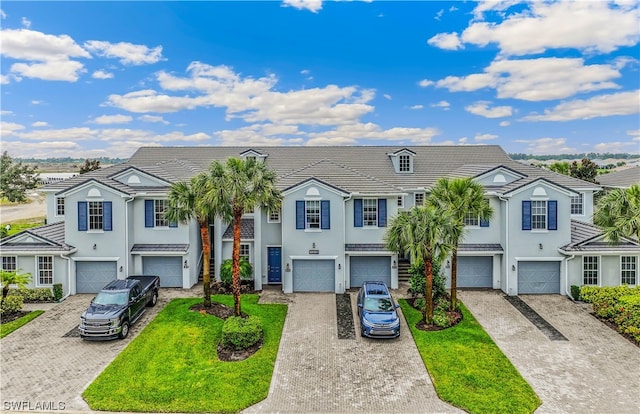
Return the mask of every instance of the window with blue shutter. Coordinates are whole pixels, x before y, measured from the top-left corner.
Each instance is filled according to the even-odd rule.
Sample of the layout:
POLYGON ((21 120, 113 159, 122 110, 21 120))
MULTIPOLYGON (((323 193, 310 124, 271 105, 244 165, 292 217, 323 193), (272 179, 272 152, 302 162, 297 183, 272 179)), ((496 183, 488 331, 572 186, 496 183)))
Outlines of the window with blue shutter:
POLYGON ((328 200, 322 200, 321 203, 321 229, 330 229, 330 201, 328 200))
POLYGON ((548 229, 551 230, 557 230, 557 200, 552 200, 548 201, 548 229))
POLYGON ((483 220, 481 217, 480 222, 480 227, 489 227, 489 220, 483 220))
POLYGON ((88 222, 87 221, 87 202, 81 201, 79 202, 78 203, 78 231, 87 231, 88 222))
POLYGON ((525 201, 522 201, 522 230, 531 230, 531 201, 527 200, 523 200, 525 201))
POLYGON ((106 231, 112 231, 112 203, 113 202, 109 201, 107 202, 103 202, 103 230, 106 231))
POLYGON ((150 228, 154 227, 154 200, 145 200, 145 228, 150 228))
POLYGON ((354 227, 363 227, 363 210, 362 199, 354 199, 354 227))
POLYGON ((296 203, 296 229, 305 229, 305 202, 302 200, 297 200, 296 203))
POLYGON ((387 225, 387 200, 385 199, 378 199, 378 227, 386 227, 387 225))

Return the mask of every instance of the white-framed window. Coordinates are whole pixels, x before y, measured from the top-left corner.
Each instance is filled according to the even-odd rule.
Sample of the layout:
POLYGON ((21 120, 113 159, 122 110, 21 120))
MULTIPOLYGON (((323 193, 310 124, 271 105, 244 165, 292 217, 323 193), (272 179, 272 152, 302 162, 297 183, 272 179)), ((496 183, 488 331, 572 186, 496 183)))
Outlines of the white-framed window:
POLYGON ((637 285, 638 277, 638 256, 621 256, 621 284, 626 285, 637 285))
POLYGON ((56 216, 64 216, 65 212, 65 210, 64 197, 56 197, 56 216))
POLYGON ((38 285, 53 285, 53 256, 37 256, 37 269, 38 285))
POLYGON ((368 227, 376 227, 378 224, 378 199, 363 199, 363 226, 368 227))
POLYGON ((533 200, 531 202, 531 225, 533 230, 547 230, 547 201, 533 200))
POLYGON ((11 272, 15 272, 17 269, 17 257, 15 256, 2 256, 2 261, 1 265, 3 270, 11 272))
POLYGON ((168 208, 168 200, 154 200, 154 219, 155 227, 169 227, 169 221, 165 218, 165 214, 168 208))
POLYGON ((245 259, 246 261, 250 261, 250 244, 245 243, 241 243, 240 246, 240 257, 241 259, 245 259))
POLYGON ((402 172, 410 172, 411 170, 411 158, 410 156, 405 154, 406 155, 400 155, 399 158, 399 171, 402 172))
POLYGON ((89 230, 103 230, 103 202, 99 201, 88 201, 88 216, 89 230))
POLYGON ((414 205, 416 206, 420 206, 424 205, 425 195, 424 193, 415 193, 414 196, 414 205))
POLYGON ((257 157, 254 155, 249 155, 244 158, 248 161, 252 161, 255 162, 257 161, 257 157))
POLYGON ((397 201, 397 207, 402 208, 404 207, 404 197, 402 196, 398 196, 397 201))
POLYGON ((480 226, 479 225, 479 217, 476 215, 470 212, 468 212, 465 217, 463 222, 465 226, 476 227, 480 226))
POLYGON ((584 213, 584 197, 582 193, 579 194, 579 195, 571 197, 571 214, 574 215, 583 215, 584 213))
POLYGON ((598 285, 599 265, 599 256, 583 256, 583 285, 598 285))
POLYGON ((305 200, 305 229, 320 229, 320 213, 321 205, 320 200, 305 200))
POLYGON ((268 223, 280 223, 280 210, 275 210, 277 211, 270 211, 268 214, 268 223))

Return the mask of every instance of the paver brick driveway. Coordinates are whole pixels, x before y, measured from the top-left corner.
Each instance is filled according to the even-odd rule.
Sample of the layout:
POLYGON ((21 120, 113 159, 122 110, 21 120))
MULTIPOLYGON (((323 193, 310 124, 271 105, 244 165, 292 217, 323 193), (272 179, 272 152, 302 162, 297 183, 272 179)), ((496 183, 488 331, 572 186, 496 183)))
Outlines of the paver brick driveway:
POLYGON ((492 291, 459 291, 459 297, 537 393, 543 403, 535 413, 555 413, 640 414, 640 349, 592 316, 590 305, 574 303, 562 295, 523 295, 519 297, 566 337, 569 341, 551 341, 508 302, 503 297, 503 293, 492 291))
POLYGON ((88 305, 93 295, 80 295, 70 296, 62 302, 11 334, 0 340, 1 356, 0 379, 0 402, 3 412, 13 402, 29 401, 32 407, 39 403, 53 403, 53 407, 60 407, 66 410, 88 411, 89 407, 80 395, 90 383, 147 324, 172 297, 184 297, 200 293, 195 288, 190 290, 168 289, 161 289, 159 301, 155 308, 149 308, 141 318, 132 328, 128 337, 124 340, 117 340, 102 342, 86 342, 77 337, 62 337, 68 332, 78 325, 80 316, 88 305))

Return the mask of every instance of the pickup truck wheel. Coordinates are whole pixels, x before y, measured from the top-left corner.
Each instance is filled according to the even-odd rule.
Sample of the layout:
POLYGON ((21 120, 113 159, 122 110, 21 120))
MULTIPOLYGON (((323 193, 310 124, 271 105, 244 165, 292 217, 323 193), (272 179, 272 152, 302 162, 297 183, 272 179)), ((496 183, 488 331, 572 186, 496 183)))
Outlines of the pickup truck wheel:
POLYGON ((156 290, 153 294, 151 299, 148 305, 150 307, 152 307, 156 305, 158 301, 158 293, 156 290))
POLYGON ((122 324, 121 329, 119 336, 120 339, 124 339, 128 336, 130 325, 128 321, 124 321, 122 324))

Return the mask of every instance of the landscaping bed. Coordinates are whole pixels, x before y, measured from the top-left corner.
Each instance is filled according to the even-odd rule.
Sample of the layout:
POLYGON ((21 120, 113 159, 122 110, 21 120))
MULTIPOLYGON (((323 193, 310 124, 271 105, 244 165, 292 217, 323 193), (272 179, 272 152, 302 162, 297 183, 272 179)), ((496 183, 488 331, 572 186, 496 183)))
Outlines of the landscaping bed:
POLYGON ((579 289, 579 297, 583 302, 591 303, 595 316, 603 322, 617 331, 623 336, 636 345, 640 347, 640 287, 633 288, 626 286, 608 287, 584 286, 579 289))
MULTIPOLYGON (((243 361, 225 362, 218 357, 217 348, 221 339, 224 320, 204 312, 194 311, 190 308, 203 300, 199 298, 177 299, 170 302, 157 316, 97 378, 84 392, 83 396, 93 410, 141 412, 237 412, 258 402, 267 397, 287 309, 285 304, 257 304, 258 295, 242 295, 242 312, 260 318, 264 333, 262 347, 254 354, 243 361)), ((228 295, 214 295, 212 301, 233 307, 233 297, 228 295)))

